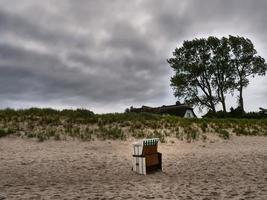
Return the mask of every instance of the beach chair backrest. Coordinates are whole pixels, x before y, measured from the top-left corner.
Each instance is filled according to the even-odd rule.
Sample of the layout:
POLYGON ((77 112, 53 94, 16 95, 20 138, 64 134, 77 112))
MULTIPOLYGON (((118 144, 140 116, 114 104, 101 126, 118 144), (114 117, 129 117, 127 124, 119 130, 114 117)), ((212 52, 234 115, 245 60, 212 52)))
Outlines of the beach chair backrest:
POLYGON ((153 138, 149 139, 144 139, 143 142, 143 146, 148 146, 157 145, 159 140, 158 138, 153 138))
POLYGON ((142 155, 143 149, 143 144, 139 142, 135 142, 133 145, 134 151, 134 155, 140 155, 138 156, 142 155))
POLYGON ((134 143, 133 142, 134 151, 134 155, 147 155, 155 153, 157 153, 157 148, 159 140, 158 138, 153 138, 151 139, 146 139, 140 140, 134 143))
POLYGON ((160 140, 157 138, 153 138, 151 139, 147 139, 143 140, 143 148, 142 155, 148 155, 157 153, 158 141, 160 140))

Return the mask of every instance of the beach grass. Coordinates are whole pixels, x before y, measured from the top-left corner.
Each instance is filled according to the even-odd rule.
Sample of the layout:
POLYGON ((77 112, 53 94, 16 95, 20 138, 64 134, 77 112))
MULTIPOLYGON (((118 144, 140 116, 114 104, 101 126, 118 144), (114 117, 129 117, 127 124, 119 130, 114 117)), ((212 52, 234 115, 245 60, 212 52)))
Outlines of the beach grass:
POLYGON ((72 110, 64 110, 60 111, 51 109, 46 109, 33 108, 29 109, 21 110, 8 109, 0 110, 0 137, 4 137, 12 134, 20 137, 35 138, 41 142, 49 139, 60 140, 68 138, 77 138, 86 141, 91 141, 96 139, 105 140, 126 140, 129 138, 145 138, 158 137, 161 142, 166 142, 166 137, 175 137, 180 140, 184 140, 190 142, 200 140, 205 140, 211 134, 225 140, 229 139, 234 135, 238 136, 242 135, 249 136, 267 136, 267 118, 257 119, 247 119, 229 118, 217 119, 213 118, 193 119, 189 119, 166 115, 159 115, 147 113, 124 113, 102 114, 95 114, 90 111, 82 109, 72 110))

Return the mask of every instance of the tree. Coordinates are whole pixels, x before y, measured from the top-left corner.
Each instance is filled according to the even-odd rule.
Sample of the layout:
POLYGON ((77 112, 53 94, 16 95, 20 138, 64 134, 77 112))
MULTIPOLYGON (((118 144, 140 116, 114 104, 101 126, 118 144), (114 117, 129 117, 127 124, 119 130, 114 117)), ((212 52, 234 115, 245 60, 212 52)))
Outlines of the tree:
POLYGON ((242 37, 237 36, 237 37, 229 35, 229 44, 230 50, 229 54, 231 62, 231 66, 234 70, 236 79, 236 87, 239 92, 238 100, 241 111, 244 112, 243 89, 248 86, 249 82, 248 76, 249 77, 253 77, 256 75, 262 76, 265 75, 267 68, 265 61, 262 57, 258 56, 253 44, 249 39, 242 37))
POLYGON ((174 70, 175 74, 171 79, 171 85, 174 89, 174 95, 180 99, 184 99, 191 104, 198 105, 202 107, 206 107, 216 113, 215 107, 218 102, 218 99, 214 93, 214 89, 212 87, 212 79, 213 73, 212 71, 210 57, 210 49, 208 45, 206 39, 195 39, 191 41, 184 41, 183 46, 179 48, 176 48, 173 54, 174 57, 167 60, 167 61, 174 70))
POLYGON ((228 44, 228 39, 224 37, 220 39, 211 36, 207 39, 207 43, 210 49, 210 54, 211 70, 213 74, 212 79, 212 84, 214 88, 215 88, 217 93, 217 97, 220 103, 222 104, 223 112, 226 112, 226 104, 225 100, 226 100, 225 94, 229 92, 233 92, 234 88, 234 69, 231 67, 230 62, 230 55, 229 57, 230 48, 228 44))
POLYGON ((222 104, 223 111, 226 112, 226 104, 225 102, 227 93, 233 93, 234 90, 238 90, 239 94, 239 110, 244 113, 243 90, 249 83, 249 77, 265 75, 267 68, 265 61, 262 57, 258 56, 253 44, 250 40, 242 37, 229 36, 229 38, 224 37, 220 39, 213 37, 209 37, 206 39, 195 39, 191 41, 184 41, 182 47, 176 48, 173 53, 173 57, 167 60, 167 61, 174 70, 175 74, 171 79, 171 85, 174 90, 174 95, 179 99, 183 99, 192 104, 207 108, 214 112, 216 111, 215 107, 218 103, 222 104))

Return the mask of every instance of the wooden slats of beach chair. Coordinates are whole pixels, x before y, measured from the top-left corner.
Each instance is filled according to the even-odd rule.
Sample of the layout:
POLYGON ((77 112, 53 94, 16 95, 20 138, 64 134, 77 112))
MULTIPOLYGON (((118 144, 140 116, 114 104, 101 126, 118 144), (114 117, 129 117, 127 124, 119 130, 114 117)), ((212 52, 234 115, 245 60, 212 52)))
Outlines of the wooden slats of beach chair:
POLYGON ((157 152, 158 143, 159 139, 157 138, 153 138, 151 139, 146 139, 138 141, 133 144, 134 149, 133 162, 133 170, 140 174, 145 174, 155 170, 161 170, 162 168, 161 153, 157 152))
POLYGON ((157 145, 153 145, 149 146, 144 146, 143 149, 142 155, 145 155, 143 156, 153 154, 157 153, 157 145))

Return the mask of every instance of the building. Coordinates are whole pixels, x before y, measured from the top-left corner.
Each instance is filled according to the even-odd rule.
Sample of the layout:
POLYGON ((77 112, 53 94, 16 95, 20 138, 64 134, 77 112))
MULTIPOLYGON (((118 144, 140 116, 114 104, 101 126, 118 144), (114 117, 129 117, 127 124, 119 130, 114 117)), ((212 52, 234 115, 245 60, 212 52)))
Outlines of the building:
POLYGON ((267 115, 267 109, 261 108, 260 106, 259 110, 260 108, 260 113, 263 114, 267 115))
POLYGON ((181 104, 178 100, 175 105, 164 105, 160 107, 153 107, 143 106, 140 108, 135 108, 131 107, 129 111, 132 112, 140 113, 141 112, 145 112, 159 114, 163 114, 174 115, 179 117, 190 118, 195 118, 197 117, 194 112, 192 107, 189 106, 185 104, 181 104))

